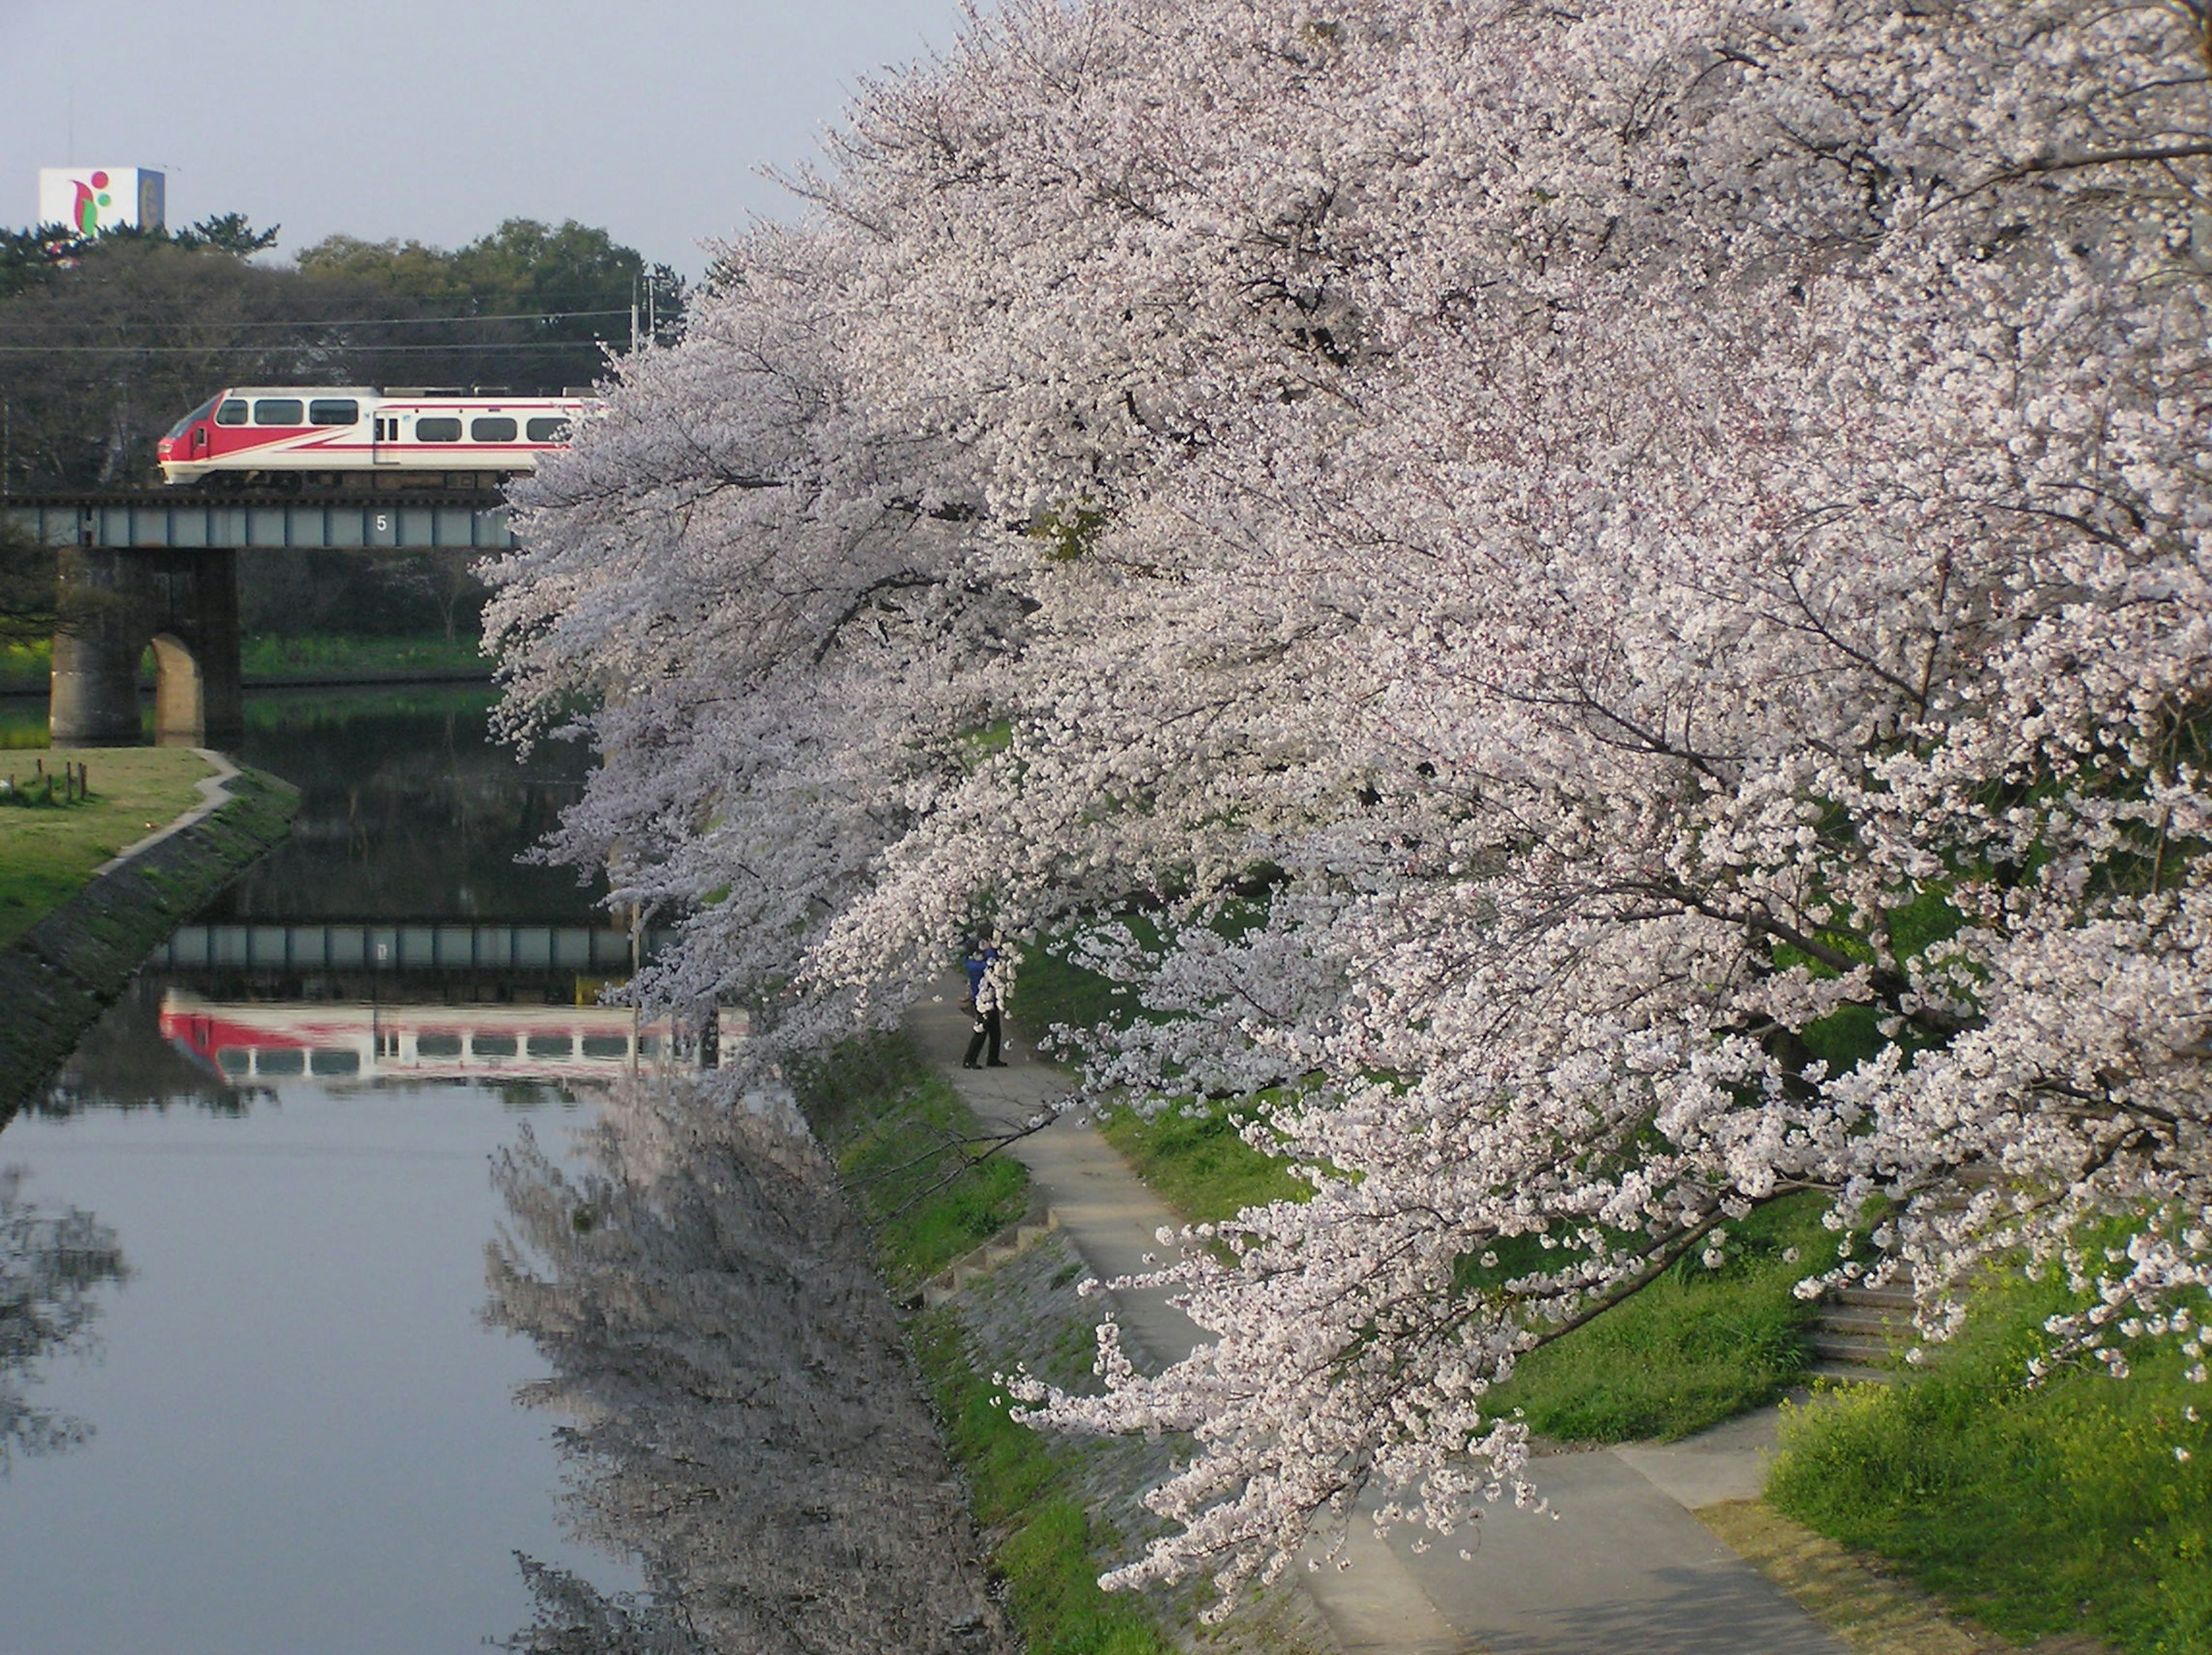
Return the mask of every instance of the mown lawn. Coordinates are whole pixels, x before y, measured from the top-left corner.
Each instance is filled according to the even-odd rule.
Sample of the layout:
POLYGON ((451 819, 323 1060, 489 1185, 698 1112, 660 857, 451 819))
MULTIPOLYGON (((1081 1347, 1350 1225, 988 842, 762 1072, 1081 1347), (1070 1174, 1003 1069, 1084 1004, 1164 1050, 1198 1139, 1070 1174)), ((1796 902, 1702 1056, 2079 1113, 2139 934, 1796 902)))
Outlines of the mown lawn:
POLYGON ((1936 1352, 1929 1369, 1891 1387, 1855 1386, 1788 1411, 1767 1499, 1780 1512, 1847 1545, 1879 1554, 1996 1630, 2021 1640, 2087 1631, 2130 1655, 2200 1655, 2212 1648, 2212 1385, 2189 1383, 2178 1352, 2141 1350, 2126 1380, 2068 1367, 2033 1390, 2026 1384, 2028 1362, 2043 1347, 2043 1318, 2071 1305, 2059 1286, 2017 1281, 1985 1289, 1958 1342, 1936 1352))
POLYGON ((0 777, 13 776, 19 792, 44 793, 33 780, 41 764, 48 774, 58 773, 64 761, 87 764, 91 797, 80 804, 0 804, 0 946, 12 941, 88 882, 94 870, 121 849, 198 803, 197 782, 213 773, 210 766, 191 750, 177 748, 112 748, 80 750, 0 750, 0 777))

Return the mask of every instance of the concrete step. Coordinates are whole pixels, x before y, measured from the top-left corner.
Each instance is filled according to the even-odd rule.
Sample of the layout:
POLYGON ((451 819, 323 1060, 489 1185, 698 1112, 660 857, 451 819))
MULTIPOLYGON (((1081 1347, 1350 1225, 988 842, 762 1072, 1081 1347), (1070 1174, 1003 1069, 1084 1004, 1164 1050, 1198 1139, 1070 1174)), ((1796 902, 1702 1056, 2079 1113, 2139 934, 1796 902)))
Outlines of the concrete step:
POLYGON ((1860 1286, 1844 1286, 1832 1289, 1825 1296, 1824 1304, 1886 1308, 1900 1308, 1909 1314, 1914 1301, 1911 1291, 1908 1287, 1893 1285, 1876 1287, 1860 1286))
POLYGON ((1911 1336, 1912 1325, 1910 1306, 1881 1306, 1841 1304, 1827 1305, 1823 1309, 1819 1325, 1829 1332, 1911 1336))
POLYGON ((1896 1377, 1892 1370, 1850 1363, 1820 1362, 1808 1366, 1804 1372, 1807 1379, 1824 1379, 1835 1383, 1891 1384, 1896 1377))
POLYGON ((1896 1346, 1887 1336, 1837 1333, 1824 1328, 1815 1328, 1807 1340, 1807 1348, 1814 1357, 1824 1360, 1878 1366, 1888 1363, 1896 1354, 1896 1346))

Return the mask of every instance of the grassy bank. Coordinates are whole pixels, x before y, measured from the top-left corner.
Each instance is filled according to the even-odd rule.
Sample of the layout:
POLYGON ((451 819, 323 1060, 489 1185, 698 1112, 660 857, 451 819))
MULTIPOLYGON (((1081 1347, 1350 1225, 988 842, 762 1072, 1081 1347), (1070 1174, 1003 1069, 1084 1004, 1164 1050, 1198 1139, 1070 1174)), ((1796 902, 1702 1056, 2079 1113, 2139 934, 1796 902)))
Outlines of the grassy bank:
MULTIPOLYGON (((1101 1592, 1095 1582, 1115 1536, 1097 1526, 1083 1496, 1081 1454, 1013 1423, 951 1309, 920 1313, 909 1326, 916 1358, 992 1548, 1013 1617, 1030 1648, 1040 1655, 1164 1655, 1170 1647, 1139 1601, 1101 1592)), ((793 1078, 803 1109, 836 1159, 850 1194, 874 1224, 884 1276, 902 1294, 1024 1214, 1030 1201, 1026 1169, 1001 1156, 971 1165, 975 1123, 966 1105, 903 1036, 879 1036, 847 1042, 793 1078)))
POLYGON ((1820 1397, 1787 1415, 1768 1500, 1785 1514, 1850 1546, 1875 1552, 1999 1632, 2021 1640, 2087 1630, 2132 1655, 2179 1655, 2212 1649, 2212 1387, 2188 1383, 2175 1353, 2142 1352, 2125 1381, 2069 1367, 2033 1391, 2024 1384, 2028 1360, 2041 1348, 2043 1318, 2070 1305, 2058 1287, 2020 1281, 1985 1291, 1958 1343, 1940 1352, 1930 1371, 1887 1389, 1867 1385, 1820 1397))
POLYGON ((0 754, 0 776, 11 776, 21 789, 41 764, 50 774, 68 762, 87 765, 91 795, 82 803, 0 806, 0 946, 10 943, 88 884, 94 870, 123 849, 199 802, 196 783, 214 773, 210 764, 190 750, 175 748, 112 749, 12 750, 0 754))
POLYGON ((416 674, 489 677, 492 667, 472 636, 448 641, 442 637, 257 636, 244 640, 241 649, 242 671, 247 683, 328 677, 402 677, 416 674))
MULTIPOLYGON (((246 683, 282 683, 305 679, 405 678, 412 676, 489 677, 492 668, 473 636, 448 641, 441 636, 252 636, 241 640, 241 668, 246 683)), ((51 666, 51 643, 43 640, 0 648, 0 693, 43 693, 48 686, 51 666)), ((150 652, 141 671, 145 683, 153 681, 150 652)))
MULTIPOLYGON (((167 933, 204 905, 242 869, 283 837, 298 805, 297 791, 272 777, 248 770, 228 783, 233 797, 213 814, 151 846, 112 873, 91 880, 0 950, 0 1123, 44 1086, 45 1080, 167 933)), ((95 793, 101 785, 98 756, 91 775, 95 793)))
POLYGON ((1522 1408, 1533 1430, 1556 1439, 1593 1442, 1677 1439, 1778 1399, 1802 1382, 1807 1361, 1804 1336, 1818 1310, 1794 1295, 1795 1284, 1836 1254, 1838 1238, 1820 1224, 1826 1198, 1808 1193, 1772 1203, 1729 1228, 1724 1263, 1710 1269, 1696 1256, 1686 1258, 1625 1302, 1525 1359, 1492 1401, 1498 1409, 1522 1408))

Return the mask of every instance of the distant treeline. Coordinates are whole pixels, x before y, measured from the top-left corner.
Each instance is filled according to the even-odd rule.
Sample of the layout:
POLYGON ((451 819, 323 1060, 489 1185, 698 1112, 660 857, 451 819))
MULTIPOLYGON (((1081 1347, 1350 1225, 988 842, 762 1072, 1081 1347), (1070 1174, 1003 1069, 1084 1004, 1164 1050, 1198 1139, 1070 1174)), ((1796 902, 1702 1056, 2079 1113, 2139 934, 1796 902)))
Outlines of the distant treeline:
POLYGON ((458 250, 333 235, 300 252, 288 267, 251 261, 276 243, 276 229, 258 230, 240 215, 224 213, 177 232, 114 231, 87 241, 57 228, 0 232, 0 490, 154 485, 155 441, 177 419, 227 384, 500 386, 520 394, 588 384, 599 376, 606 348, 628 348, 634 302, 646 326, 672 338, 685 298, 682 279, 592 227, 514 219, 458 250))

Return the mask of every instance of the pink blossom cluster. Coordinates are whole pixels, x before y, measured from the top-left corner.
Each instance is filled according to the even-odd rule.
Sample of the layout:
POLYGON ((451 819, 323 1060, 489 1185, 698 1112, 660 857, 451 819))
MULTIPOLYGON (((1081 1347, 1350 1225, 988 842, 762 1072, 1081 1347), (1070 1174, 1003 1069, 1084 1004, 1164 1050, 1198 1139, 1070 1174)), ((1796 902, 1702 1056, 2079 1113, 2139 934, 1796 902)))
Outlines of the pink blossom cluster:
MULTIPOLYGON (((1089 1098, 1267 1092, 1256 1139, 1304 1168, 1312 1197, 1249 1211, 1163 1269, 1213 1342, 1163 1373, 1140 1373, 1103 1333, 1100 1396, 1024 1390, 1042 1418, 1103 1430, 1188 1430, 1195 1453, 1153 1503, 1175 1525, 1115 1581, 1275 1572, 1372 1482, 1401 1492, 1385 1512, 1449 1532, 1528 1486, 1522 1432, 1485 1401, 1515 1362, 1784 1193, 1827 1190, 1839 1230, 1883 1198, 1875 1276, 1910 1281, 1936 1339, 1987 1269, 2061 1269, 2093 1307, 2053 1323, 2046 1360, 2124 1364, 2142 1340, 2174 1341, 2201 1378, 2212 1267, 2212 934, 2207 307, 2212 274, 2206 13, 2198 4, 1960 0, 1911 11, 1838 0, 1626 0, 1565 11, 1508 0, 1012 0, 936 62, 865 88, 805 222, 732 241, 682 344, 624 362, 607 405, 523 492, 525 541, 491 613, 518 733, 578 721, 605 760, 556 849, 615 869, 618 897, 681 918, 683 943, 643 984, 664 1001, 751 995, 773 1053, 896 1016, 978 914, 1013 933, 1057 928, 1150 1014, 1076 1039, 1089 1098), (1506 1242, 1543 1262, 1517 1276, 1477 1264, 1506 1242)), ((1810 1259, 1807 1293, 1865 1265, 1810 1259)))

